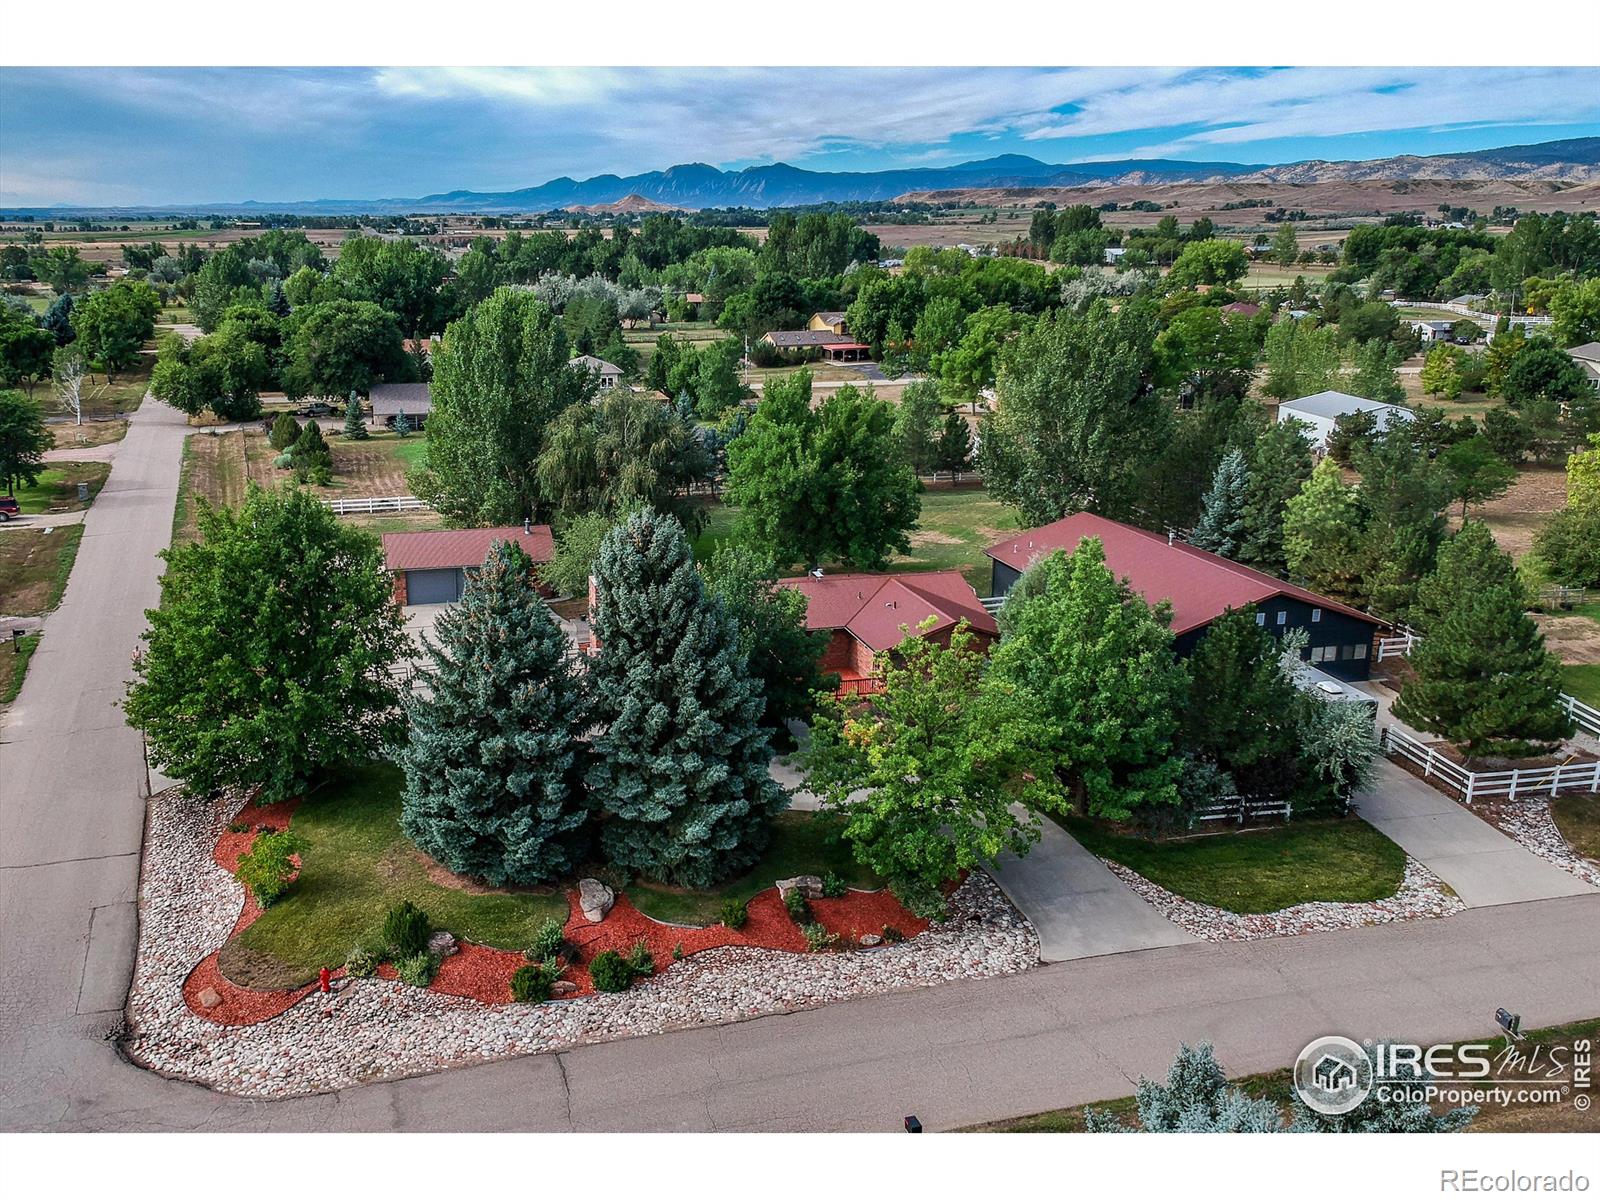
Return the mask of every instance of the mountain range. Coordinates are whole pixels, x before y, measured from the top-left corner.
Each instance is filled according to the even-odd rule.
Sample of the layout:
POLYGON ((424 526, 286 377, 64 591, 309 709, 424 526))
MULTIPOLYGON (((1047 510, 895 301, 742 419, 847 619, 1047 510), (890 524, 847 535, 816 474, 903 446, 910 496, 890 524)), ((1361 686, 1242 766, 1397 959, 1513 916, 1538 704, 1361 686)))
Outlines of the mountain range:
POLYGON ((578 180, 563 176, 534 187, 498 192, 455 190, 418 197, 359 200, 263 201, 122 209, 32 209, 35 213, 139 211, 225 213, 275 212, 328 214, 477 212, 482 213, 531 213, 558 209, 627 210, 660 207, 691 209, 737 206, 760 208, 887 200, 906 194, 989 188, 1058 188, 1224 182, 1285 185, 1378 180, 1519 180, 1573 184, 1600 181, 1600 136, 1428 156, 1407 155, 1357 161, 1312 160, 1280 165, 1137 159, 1053 164, 1015 153, 946 167, 899 168, 865 172, 822 172, 777 163, 728 172, 703 163, 690 163, 629 176, 606 174, 578 180))

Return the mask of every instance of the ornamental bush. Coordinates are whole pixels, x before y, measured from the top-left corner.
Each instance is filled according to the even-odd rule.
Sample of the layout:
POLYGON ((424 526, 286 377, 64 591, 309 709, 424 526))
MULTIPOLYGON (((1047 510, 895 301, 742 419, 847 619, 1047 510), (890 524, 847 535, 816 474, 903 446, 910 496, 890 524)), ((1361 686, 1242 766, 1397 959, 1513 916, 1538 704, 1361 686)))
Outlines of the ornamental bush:
POLYGON ((726 927, 733 930, 742 929, 748 918, 748 909, 747 902, 743 900, 729 899, 722 904, 719 917, 720 922, 726 927))
POLYGON ((424 952, 419 954, 397 959, 395 963, 395 969, 400 980, 408 985, 424 989, 431 982, 437 965, 431 955, 424 952))
POLYGON ((289 830, 258 835, 250 849, 239 859, 236 874, 262 907, 269 907, 286 892, 297 869, 291 858, 303 848, 303 840, 289 830))
POLYGON ((801 931, 807 943, 808 949, 814 953, 820 952, 829 948, 837 942, 837 936, 829 932, 821 923, 812 922, 803 926, 801 931))
POLYGON ((597 991, 608 993, 619 993, 627 990, 633 982, 634 972, 628 961, 615 951, 607 949, 599 953, 589 965, 590 977, 597 991))
POLYGON ((810 919, 810 909, 805 897, 800 890, 796 888, 788 892, 783 898, 784 905, 790 917, 797 924, 803 924, 810 919))
POLYGON ((518 968, 511 977, 510 988, 512 999, 520 1003, 542 1003, 551 997, 553 985, 560 977, 562 970, 561 964, 552 958, 539 963, 531 963, 518 968))
POLYGON ((525 953, 530 963, 541 963, 555 958, 562 952, 565 942, 564 925, 559 919, 552 917, 543 922, 536 932, 532 944, 525 953))
POLYGON ((644 939, 639 939, 632 947, 625 961, 636 977, 648 977, 654 974, 656 969, 655 961, 644 939))
POLYGON ((300 435, 301 427, 290 412, 282 412, 274 419, 268 440, 274 450, 285 451, 296 442, 300 435))
POLYGON ((386 916, 383 928, 383 941, 388 947, 398 968, 401 959, 407 959, 426 953, 428 940, 431 933, 431 925, 427 914, 408 899, 392 908, 386 916))
POLYGON ((355 947, 350 952, 345 963, 345 971, 348 976, 356 978, 364 978, 373 976, 376 972, 378 964, 377 956, 364 947, 355 947))
POLYGON ((823 896, 829 898, 840 898, 846 895, 848 888, 843 878, 835 872, 830 871, 823 876, 821 885, 823 896))

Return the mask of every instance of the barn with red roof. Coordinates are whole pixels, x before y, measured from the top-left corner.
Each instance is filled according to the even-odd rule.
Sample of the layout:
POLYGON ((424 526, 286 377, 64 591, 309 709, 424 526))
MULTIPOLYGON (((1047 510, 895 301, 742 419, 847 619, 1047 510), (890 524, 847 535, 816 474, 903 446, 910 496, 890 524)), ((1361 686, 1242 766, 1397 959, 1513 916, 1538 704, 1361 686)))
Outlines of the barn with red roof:
POLYGON ((840 692, 872 691, 876 677, 874 656, 898 645, 909 630, 947 645, 951 634, 963 621, 972 629, 978 646, 986 650, 999 634, 994 620, 960 572, 949 570, 893 574, 852 573, 779 579, 778 585, 798 591, 807 598, 806 626, 810 630, 828 630, 832 634, 821 663, 823 671, 840 675, 840 692), (926 631, 919 628, 932 617, 933 623, 926 631))
POLYGON ((1183 542, 1083 511, 1042 527, 1021 532, 990 546, 992 595, 1005 595, 1032 562, 1057 550, 1072 552, 1083 538, 1098 538, 1103 545, 1107 567, 1124 579, 1150 603, 1169 602, 1177 653, 1186 655, 1202 637, 1210 623, 1228 610, 1254 606, 1258 622, 1280 636, 1292 629, 1304 629, 1308 636, 1307 660, 1343 680, 1367 679, 1370 669, 1372 640, 1385 623, 1359 610, 1183 542))

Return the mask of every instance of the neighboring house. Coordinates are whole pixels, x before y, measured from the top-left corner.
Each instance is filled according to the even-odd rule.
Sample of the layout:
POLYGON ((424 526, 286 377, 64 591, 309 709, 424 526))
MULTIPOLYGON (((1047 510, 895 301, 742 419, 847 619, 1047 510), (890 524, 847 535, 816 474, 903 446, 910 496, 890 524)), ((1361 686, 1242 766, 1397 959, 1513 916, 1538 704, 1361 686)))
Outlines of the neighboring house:
POLYGON ((1488 298, 1485 294, 1465 294, 1451 299, 1447 303, 1468 308, 1473 308, 1488 298))
POLYGON ((1246 302, 1234 302, 1221 307, 1221 312, 1232 315, 1247 317, 1255 317, 1260 311, 1260 305, 1246 302))
POLYGON ((386 570, 392 575, 394 599, 400 606, 453 603, 461 599, 468 574, 481 566, 495 542, 517 542, 537 566, 553 558, 553 540, 550 526, 525 524, 521 526, 388 533, 381 536, 386 570))
POLYGON ((595 377, 599 391, 610 391, 619 385, 623 374, 621 368, 607 361, 594 356, 585 354, 569 360, 568 365, 572 367, 580 367, 590 372, 595 377))
POLYGON ((1205 634, 1211 622, 1230 609, 1255 608, 1257 622, 1280 637, 1291 629, 1304 629, 1308 637, 1306 660, 1328 674, 1342 680, 1367 679, 1370 669, 1370 646, 1384 623, 1364 612, 1179 541, 1088 513, 1078 513, 1046 526, 1023 532, 990 546, 992 595, 1004 596, 1034 561, 1058 549, 1071 553, 1083 538, 1094 537, 1102 542, 1107 567, 1153 605, 1166 600, 1172 607, 1171 626, 1177 654, 1187 656, 1205 634))
POLYGON ((845 313, 841 311, 816 312, 810 319, 807 328, 811 331, 826 331, 842 336, 846 336, 845 313))
POLYGON ((1409 323, 1417 331, 1423 344, 1431 344, 1439 342, 1448 342, 1452 340, 1452 333, 1453 321, 1428 320, 1416 320, 1409 323))
POLYGON ((971 627, 978 645, 985 649, 999 636, 996 623, 958 570, 890 574, 852 573, 832 575, 809 575, 779 580, 777 585, 798 591, 807 598, 806 628, 831 631, 830 640, 821 660, 822 671, 840 675, 840 693, 872 691, 876 682, 875 655, 898 646, 909 630, 947 645, 951 634, 963 620, 971 627), (925 631, 918 628, 932 616, 935 623, 925 631))
POLYGON ((1569 349, 1567 353, 1583 370, 1591 383, 1600 385, 1600 342, 1590 342, 1569 349))
POLYGON ((1105 247, 1103 261, 1105 265, 1117 265, 1127 252, 1127 248, 1121 247, 1105 247))
POLYGON ((808 330, 794 331, 770 331, 759 340, 781 351, 815 351, 825 360, 850 362, 867 360, 870 355, 870 346, 852 341, 848 335, 825 330, 808 330))
POLYGON ((412 429, 422 429, 431 411, 431 385, 427 383, 384 383, 372 386, 370 397, 374 422, 393 427, 399 414, 404 412, 412 429))
POLYGON ((1360 411, 1373 412, 1380 430, 1386 430, 1397 423, 1414 420, 1412 409, 1370 400, 1333 390, 1329 390, 1279 404, 1276 419, 1281 422, 1292 418, 1304 423, 1314 451, 1324 453, 1339 418, 1360 411))

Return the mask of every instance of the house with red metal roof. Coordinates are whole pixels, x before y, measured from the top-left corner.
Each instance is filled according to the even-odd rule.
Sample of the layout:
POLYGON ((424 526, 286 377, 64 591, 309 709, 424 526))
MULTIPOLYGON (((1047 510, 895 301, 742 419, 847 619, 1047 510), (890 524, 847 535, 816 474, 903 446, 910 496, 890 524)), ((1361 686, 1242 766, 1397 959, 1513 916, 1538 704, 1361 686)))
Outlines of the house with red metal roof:
POLYGON ((1034 561, 1057 550, 1072 552, 1084 538, 1098 538, 1104 547, 1106 566, 1152 604, 1169 603, 1176 652, 1185 656, 1196 645, 1212 621, 1230 609, 1254 608, 1257 622, 1279 636, 1295 628, 1308 634, 1307 661, 1345 681, 1369 677, 1373 638, 1385 627, 1383 622, 1359 610, 1183 542, 1083 511, 1040 528, 1020 532, 989 547, 992 595, 1004 596, 1034 561))
POLYGON ((496 542, 516 542, 537 566, 553 559, 553 539, 550 526, 525 524, 521 526, 450 530, 435 530, 389 533, 381 535, 385 566, 394 580, 394 597, 400 606, 451 603, 461 600, 468 573, 481 566, 496 542))
POLYGON ((999 636, 993 617, 985 610, 977 594, 957 570, 891 574, 851 573, 831 575, 809 575, 779 580, 777 585, 798 591, 807 598, 806 625, 809 630, 828 630, 832 635, 821 660, 822 671, 840 675, 842 692, 872 691, 876 679, 875 656, 898 645, 910 631, 947 645, 954 630, 964 621, 975 635, 975 644, 985 649, 999 636), (932 617, 933 623, 926 631, 919 628, 932 617))

